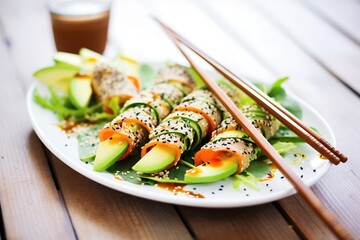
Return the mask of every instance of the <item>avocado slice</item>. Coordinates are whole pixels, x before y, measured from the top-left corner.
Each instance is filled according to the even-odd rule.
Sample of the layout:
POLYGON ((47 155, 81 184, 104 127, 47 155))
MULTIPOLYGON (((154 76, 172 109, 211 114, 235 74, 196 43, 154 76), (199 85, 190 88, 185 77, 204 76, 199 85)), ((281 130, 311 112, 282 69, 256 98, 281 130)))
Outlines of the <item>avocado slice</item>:
POLYGON ((82 59, 79 55, 70 53, 62 52, 57 52, 53 57, 54 60, 57 65, 61 65, 72 66, 81 68, 82 66, 82 59))
POLYGON ((184 180, 185 182, 190 184, 195 183, 205 183, 218 181, 225 178, 230 176, 235 173, 238 169, 238 161, 233 157, 227 159, 221 160, 221 163, 219 167, 217 163, 216 166, 212 166, 211 164, 201 165, 187 171, 185 175, 184 180))
POLYGON ((106 62, 106 58, 100 54, 96 52, 86 48, 81 48, 79 52, 80 57, 82 58, 83 64, 83 70, 89 73, 91 73, 93 70, 96 63, 101 62, 106 62))
POLYGON ((69 90, 70 80, 71 79, 77 74, 80 69, 80 68, 73 66, 60 65, 56 65, 54 66, 46 67, 39 70, 34 73, 33 76, 39 80, 41 82, 48 85, 60 90, 67 92, 69 90))
POLYGON ((76 108, 81 109, 85 108, 89 104, 92 94, 93 91, 91 85, 91 78, 89 77, 74 77, 70 82, 70 92, 69 96, 72 103, 76 108))
POLYGON ((98 53, 89 49, 85 48, 81 48, 79 52, 80 57, 85 61, 92 62, 96 62, 96 61, 105 59, 105 57, 98 53))
POLYGON ((118 140, 115 140, 111 137, 106 140, 101 142, 100 142, 97 150, 96 155, 94 162, 93 169, 95 171, 100 172, 104 171, 111 166, 125 153, 128 148, 128 142, 124 141, 119 142, 118 140))
POLYGON ((172 148, 162 145, 157 145, 154 147, 131 168, 134 170, 143 173, 154 173, 159 172, 165 169, 172 164, 176 157, 176 152, 177 151, 172 148))

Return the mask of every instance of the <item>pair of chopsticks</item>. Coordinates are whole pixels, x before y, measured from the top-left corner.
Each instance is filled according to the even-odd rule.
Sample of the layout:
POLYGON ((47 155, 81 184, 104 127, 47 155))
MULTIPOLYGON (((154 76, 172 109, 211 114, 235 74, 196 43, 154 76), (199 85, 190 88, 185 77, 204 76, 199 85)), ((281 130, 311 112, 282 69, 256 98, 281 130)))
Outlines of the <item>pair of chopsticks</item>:
POLYGON ((163 28, 173 42, 206 84, 209 89, 230 113, 238 123, 277 167, 298 192, 315 211, 323 221, 336 236, 341 239, 353 239, 347 230, 329 210, 324 205, 309 187, 305 185, 280 155, 264 137, 261 133, 257 131, 251 123, 242 113, 231 99, 223 92, 221 88, 198 67, 182 47, 181 43, 190 49, 216 69, 226 78, 255 100, 261 106, 266 110, 273 115, 290 129, 304 140, 321 154, 329 159, 332 163, 337 164, 340 162, 344 162, 348 159, 332 146, 324 139, 308 127, 303 124, 293 115, 255 87, 250 83, 242 80, 234 74, 201 51, 183 37, 156 18, 155 19, 163 28))
POLYGON ((348 158, 336 149, 326 140, 313 130, 304 124, 295 116, 283 107, 277 103, 271 98, 251 83, 240 78, 197 48, 182 36, 176 33, 164 24, 157 20, 162 26, 168 30, 170 34, 174 34, 177 40, 181 41, 185 45, 208 63, 226 78, 252 98, 267 111, 275 117, 296 134, 304 140, 317 151, 331 162, 336 165, 342 162, 346 162, 348 158))

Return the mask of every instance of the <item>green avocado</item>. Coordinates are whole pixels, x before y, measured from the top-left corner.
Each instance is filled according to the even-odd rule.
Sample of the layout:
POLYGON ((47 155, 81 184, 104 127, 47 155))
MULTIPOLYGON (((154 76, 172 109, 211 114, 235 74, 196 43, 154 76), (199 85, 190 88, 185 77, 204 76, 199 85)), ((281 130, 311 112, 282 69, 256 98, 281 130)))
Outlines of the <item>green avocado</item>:
POLYGON ((165 146, 157 145, 154 147, 131 168, 134 170, 143 173, 154 173, 159 172, 165 169, 172 164, 176 157, 176 151, 173 149, 165 146))
POLYGON ((123 141, 119 142, 115 140, 110 137, 107 140, 100 142, 97 150, 96 155, 94 162, 93 169, 95 171, 100 172, 104 171, 111 166, 125 153, 128 148, 128 142, 123 141))
POLYGON ((82 59, 79 55, 70 53, 62 52, 58 52, 54 54, 53 58, 57 66, 58 65, 64 65, 77 67, 81 68, 82 66, 82 59))
POLYGON ((62 90, 66 92, 69 90, 70 80, 79 72, 80 68, 74 66, 58 65, 60 66, 55 65, 57 66, 52 66, 43 68, 37 71, 32 75, 41 82, 45 84, 60 90, 62 90))
POLYGON ((85 108, 89 104, 92 94, 93 91, 91 85, 91 78, 89 77, 74 77, 70 82, 70 92, 69 96, 72 103, 76 108, 81 109, 85 108))
POLYGON ((80 57, 84 60, 82 61, 89 61, 91 62, 99 60, 104 60, 104 56, 96 52, 86 48, 81 48, 79 52, 80 57))
POLYGON ((202 165, 189 170, 186 173, 184 179, 185 182, 190 184, 201 183, 215 182, 230 176, 235 173, 238 169, 238 162, 233 159, 234 158, 231 158, 227 159, 221 160, 221 165, 219 166, 215 166, 215 167, 210 164, 202 165))

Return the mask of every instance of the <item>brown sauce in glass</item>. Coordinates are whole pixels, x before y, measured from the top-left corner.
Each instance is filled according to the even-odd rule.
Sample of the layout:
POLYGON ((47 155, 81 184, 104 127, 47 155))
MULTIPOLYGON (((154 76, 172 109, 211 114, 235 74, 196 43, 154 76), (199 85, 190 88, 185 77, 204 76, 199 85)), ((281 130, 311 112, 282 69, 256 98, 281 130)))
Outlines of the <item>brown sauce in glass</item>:
MULTIPOLYGON (((61 11, 63 6, 59 5, 59 11, 54 10, 50 13, 55 43, 57 50, 67 52, 78 53, 80 48, 84 47, 90 49, 99 53, 103 53, 106 45, 110 12, 109 10, 102 9, 99 4, 99 11, 94 11, 89 14, 76 14, 76 11, 66 14, 66 10, 61 11)), ((75 1, 77 5, 84 4, 84 8, 90 2, 86 1, 75 1)))

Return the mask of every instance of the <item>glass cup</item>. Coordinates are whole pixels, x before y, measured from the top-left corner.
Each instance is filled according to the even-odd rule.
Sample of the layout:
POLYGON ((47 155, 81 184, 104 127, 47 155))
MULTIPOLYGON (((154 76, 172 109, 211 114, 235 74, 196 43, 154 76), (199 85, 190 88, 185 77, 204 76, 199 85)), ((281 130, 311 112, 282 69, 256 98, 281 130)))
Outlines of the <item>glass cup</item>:
POLYGON ((57 50, 67 52, 78 53, 80 48, 84 47, 90 49, 99 53, 103 53, 105 49, 107 38, 110 13, 111 0, 49 0, 48 5, 51 17, 52 26, 55 43, 57 50))

